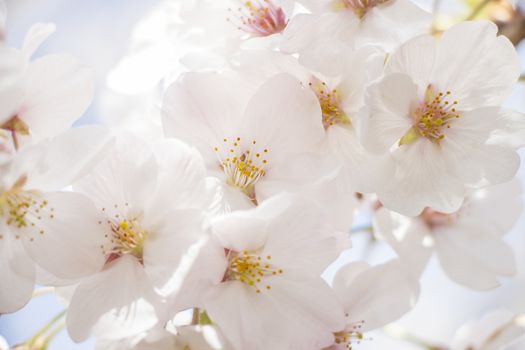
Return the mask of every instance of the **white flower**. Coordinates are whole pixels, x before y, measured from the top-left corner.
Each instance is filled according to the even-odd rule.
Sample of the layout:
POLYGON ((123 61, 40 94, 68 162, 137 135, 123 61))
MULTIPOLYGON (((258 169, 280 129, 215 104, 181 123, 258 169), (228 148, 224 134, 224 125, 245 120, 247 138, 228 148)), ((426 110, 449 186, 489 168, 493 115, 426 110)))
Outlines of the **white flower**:
POLYGON ((430 28, 430 15, 409 0, 320 0, 303 2, 313 10, 314 14, 297 14, 286 28, 280 48, 286 52, 297 52, 300 56, 300 62, 310 68, 328 75, 337 75, 343 67, 348 53, 354 49, 369 45, 375 45, 386 50, 391 51, 403 42, 416 35, 426 33, 430 28))
POLYGON ((363 333, 376 329, 396 320, 406 313, 414 306, 419 294, 419 282, 405 270, 405 266, 397 259, 372 267, 364 262, 353 262, 342 267, 334 277, 333 288, 344 307, 346 322, 346 327, 335 334, 335 343, 327 349, 334 350, 345 350, 351 348, 352 344, 358 343, 364 339, 363 333))
MULTIPOLYGON (((240 81, 216 74, 185 74, 183 78, 169 88, 164 99, 163 110, 164 129, 167 135, 178 137, 198 148, 205 160, 208 169, 211 174, 221 179, 225 198, 232 209, 251 207, 276 193, 282 192, 282 183, 278 183, 301 158, 317 150, 324 135, 319 104, 315 96, 290 75, 280 74, 269 79, 251 96, 251 87, 247 87, 240 81)), ((309 168, 295 167, 297 175, 286 182, 289 191, 304 183, 311 171, 319 173, 319 164, 314 162, 309 168)))
POLYGON ((294 6, 294 2, 289 0, 256 0, 252 1, 232 0, 195 0, 191 1, 186 1, 182 7, 181 18, 186 21, 189 28, 201 27, 206 31, 206 35, 211 36, 210 38, 217 38, 234 40, 254 38, 264 38, 280 34, 285 28, 292 13, 294 6))
POLYGON ((0 109, 0 127, 16 132, 20 136, 29 135, 35 139, 55 136, 71 127, 74 121, 79 118, 89 105, 93 95, 93 77, 92 70, 79 63, 77 59, 67 54, 49 54, 31 61, 31 57, 45 39, 54 32, 55 28, 54 24, 36 24, 31 27, 26 36, 21 50, 15 50, 4 47, 0 49, 0 65, 5 64, 6 55, 10 55, 9 60, 16 60, 22 72, 19 85, 14 85, 11 90, 0 86, 0 94, 2 101, 0 109), (11 102, 7 104, 3 103, 5 98, 10 98, 11 102))
POLYGON ((515 272, 515 261, 512 249, 501 239, 512 227, 519 217, 523 209, 521 197, 521 188, 517 180, 509 183, 476 190, 469 194, 460 210, 452 214, 445 214, 426 208, 418 218, 410 218, 382 209, 376 215, 376 229, 380 234, 407 263, 417 276, 421 274, 433 250, 435 251, 442 267, 447 275, 456 282, 470 288, 484 290, 495 288, 500 285, 499 280, 500 276, 512 276, 515 272))
POLYGON ((52 270, 59 278, 72 278, 85 276, 100 268, 104 261, 84 247, 95 247, 97 242, 93 234, 98 228, 92 221, 98 218, 96 208, 85 196, 70 192, 57 192, 81 174, 96 161, 107 140, 103 131, 98 128, 77 128, 70 131, 50 141, 40 142, 21 151, 7 164, 0 166, 2 173, 0 181, 0 268, 2 279, 10 288, 0 288, 0 313, 12 312, 22 307, 30 299, 35 281, 35 261, 43 268, 52 270), (77 260, 81 266, 64 264, 64 260, 77 260))
POLYGON ((421 36, 407 42, 394 53, 387 63, 385 78, 370 87, 367 101, 370 111, 362 131, 364 146, 371 151, 382 154, 391 153, 394 165, 394 171, 383 174, 383 185, 377 189, 379 199, 386 207, 406 215, 417 215, 426 207, 449 213, 457 210, 465 197, 465 187, 476 187, 508 181, 514 176, 519 165, 519 158, 515 150, 515 137, 506 141, 500 134, 523 133, 523 117, 519 118, 512 112, 501 110, 500 106, 509 95, 519 75, 519 66, 515 49, 506 37, 496 36, 497 26, 488 22, 466 22, 457 25, 446 31, 439 41, 430 36, 421 36), (517 129, 509 131, 512 122, 517 129))
POLYGON ((264 202, 256 208, 232 213, 217 219, 212 224, 212 230, 219 240, 221 245, 217 249, 220 255, 209 256, 207 266, 226 266, 220 277, 223 281, 208 288, 203 304, 213 322, 219 325, 223 333, 236 349, 318 349, 334 343, 333 333, 345 327, 342 309, 331 289, 320 277, 323 270, 338 256, 340 239, 326 223, 325 219, 314 203, 304 198, 290 195, 278 195, 264 202))
POLYGON ((93 171, 78 182, 74 188, 92 197, 102 216, 96 224, 99 243, 95 250, 104 260, 104 267, 88 278, 84 278, 77 287, 71 300, 67 315, 67 327, 72 338, 77 341, 85 340, 91 333, 110 338, 120 338, 140 333, 155 325, 158 318, 155 307, 160 305, 161 296, 177 292, 172 285, 171 280, 182 257, 190 245, 198 240, 202 232, 202 209, 206 207, 205 169, 197 152, 174 140, 160 144, 154 156, 140 140, 133 137, 118 137, 115 148, 93 171))
POLYGON ((505 349, 525 334, 525 315, 517 315, 505 310, 496 310, 484 315, 481 319, 464 324, 456 333, 451 348, 453 350, 496 350, 505 349))

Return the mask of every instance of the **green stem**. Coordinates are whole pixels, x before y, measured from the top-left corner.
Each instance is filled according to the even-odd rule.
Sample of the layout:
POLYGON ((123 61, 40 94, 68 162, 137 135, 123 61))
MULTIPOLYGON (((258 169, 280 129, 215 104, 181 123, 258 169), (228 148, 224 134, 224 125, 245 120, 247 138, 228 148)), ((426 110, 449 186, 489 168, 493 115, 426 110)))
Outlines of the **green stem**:
POLYGON ((46 324, 26 342, 29 347, 33 346, 40 338, 43 335, 57 322, 63 318, 65 316, 66 310, 64 310, 57 314, 46 324))
POLYGON ((42 345, 41 350, 46 350, 49 344, 54 337, 62 331, 65 327, 66 323, 64 321, 59 324, 59 325, 49 332, 47 336, 44 339, 42 345))

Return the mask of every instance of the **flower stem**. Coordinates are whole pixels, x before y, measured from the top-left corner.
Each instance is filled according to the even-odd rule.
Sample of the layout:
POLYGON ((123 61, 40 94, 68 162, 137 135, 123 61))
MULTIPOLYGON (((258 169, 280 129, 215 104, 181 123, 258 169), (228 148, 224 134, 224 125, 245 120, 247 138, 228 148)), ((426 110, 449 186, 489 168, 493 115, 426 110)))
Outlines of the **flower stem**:
POLYGON ((65 309, 57 314, 47 323, 29 339, 26 343, 29 347, 30 348, 37 342, 41 340, 41 338, 48 330, 52 328, 52 326, 62 319, 65 315, 66 311, 65 309))

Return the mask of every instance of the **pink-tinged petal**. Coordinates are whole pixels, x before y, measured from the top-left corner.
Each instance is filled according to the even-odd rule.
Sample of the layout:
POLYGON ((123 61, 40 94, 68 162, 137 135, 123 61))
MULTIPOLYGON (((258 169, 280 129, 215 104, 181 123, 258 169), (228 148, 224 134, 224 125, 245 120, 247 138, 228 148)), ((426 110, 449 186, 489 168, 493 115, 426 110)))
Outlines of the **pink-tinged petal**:
POLYGON ((5 47, 0 47, 0 75, 2 78, 0 81, 0 125, 1 125, 10 119, 16 112, 22 103, 24 95, 23 84, 23 66, 20 61, 20 55, 18 51, 5 47))
POLYGON ((460 225, 454 228, 444 228, 436 231, 434 236, 437 255, 444 270, 449 277, 456 282, 469 288, 479 290, 489 290, 500 286, 499 278, 505 276, 511 276, 516 273, 515 258, 512 249, 499 237, 485 230, 483 226, 478 224, 474 226, 460 225))
POLYGON ((157 323, 157 318, 152 300, 155 302, 154 295, 150 282, 141 265, 135 257, 125 255, 108 265, 104 271, 82 282, 76 289, 67 312, 66 320, 68 332, 73 340, 78 342, 86 340, 91 334, 107 338, 116 339, 138 334, 151 328, 157 323))
POLYGON ((239 135, 231 135, 237 128, 242 115, 246 99, 243 91, 232 91, 232 87, 240 85, 238 81, 218 74, 204 73, 189 73, 184 75, 167 89, 162 106, 164 131, 167 137, 176 137, 196 147, 202 153, 207 165, 216 165, 218 161, 213 148, 219 145, 225 137, 235 137, 239 135))
POLYGON ((286 74, 279 74, 269 79, 260 87, 247 105, 241 128, 243 135, 249 135, 263 148, 268 148, 269 166, 291 154, 296 154, 314 150, 318 147, 324 136, 324 130, 322 125, 321 110, 317 99, 313 93, 302 86, 300 82, 290 75, 286 74))
POLYGON ((31 299, 35 281, 35 268, 34 263, 24 250, 23 246, 16 240, 11 237, 11 232, 2 224, 0 224, 0 259, 0 274, 2 281, 2 288, 0 288, 0 314, 14 312, 23 307, 31 299))
POLYGON ((421 91, 425 90, 430 81, 434 67, 437 45, 436 39, 430 35, 422 35, 408 41, 400 46, 388 59, 384 74, 398 73, 402 73, 411 77, 413 81, 421 91))
MULTIPOLYGON (((152 281, 154 287, 164 295, 170 292, 170 287, 166 285, 172 277, 180 262, 191 245, 197 242, 204 234, 203 219, 203 214, 200 210, 194 209, 175 209, 165 213, 164 221, 157 222, 154 228, 149 229, 150 233, 144 245, 143 258, 145 271, 152 281)), ((144 228, 148 230, 148 226, 144 228)))
POLYGON ((486 21, 472 21, 457 24, 444 32, 439 42, 436 68, 434 72, 433 82, 442 90, 450 90, 455 99, 459 101, 459 106, 466 110, 487 106, 497 106, 502 104, 509 96, 520 74, 520 66, 516 51, 512 43, 504 36, 497 37, 497 27, 494 23, 486 21))
POLYGON ((499 113, 499 108, 484 108, 462 113, 460 117, 452 122, 441 145, 444 158, 450 174, 473 186, 496 184, 508 181, 513 178, 519 168, 520 160, 514 149, 494 144, 486 144, 489 133, 498 126, 496 120, 499 113))
POLYGON ((52 137, 68 129, 84 112, 92 101, 94 90, 94 79, 92 69, 83 65, 74 57, 63 54, 54 54, 39 58, 29 64, 25 76, 26 91, 24 104, 18 115, 23 121, 29 125, 30 133, 37 138, 52 137))
POLYGON ((46 39, 55 32, 57 26, 53 23, 36 23, 29 29, 25 36, 22 48, 22 53, 24 58, 27 63, 30 59, 37 50, 46 39))
POLYGON ((27 251, 39 265, 58 277, 66 279, 73 279, 90 275, 101 270, 106 258, 102 251, 101 246, 104 242, 105 227, 99 223, 104 218, 88 198, 81 194, 70 192, 54 192, 34 197, 36 203, 30 207, 26 216, 27 226, 19 228, 12 228, 13 232, 19 235, 27 251))
POLYGON ((386 75, 381 81, 370 86, 367 91, 366 102, 369 107, 369 113, 364 118, 360 124, 361 129, 359 134, 362 142, 365 148, 374 153, 384 153, 390 149, 412 127, 411 111, 418 98, 417 91, 417 87, 408 75, 397 73, 386 75))
POLYGON ((462 182, 450 174, 444 159, 443 150, 438 146, 426 139, 419 139, 410 144, 397 148, 393 154, 396 165, 395 174, 385 174, 383 188, 378 189, 378 198, 387 208, 408 216, 417 216, 426 206, 440 212, 449 213, 457 211, 463 202, 465 192, 465 188, 462 182))
POLYGON ((336 291, 344 306, 347 317, 347 322, 354 325, 364 321, 362 328, 363 331, 373 330, 396 320, 410 310, 416 303, 419 292, 419 281, 409 272, 401 261, 396 259, 386 263, 365 269, 355 263, 344 266, 338 272, 335 278, 344 280, 344 288, 338 288, 336 291))

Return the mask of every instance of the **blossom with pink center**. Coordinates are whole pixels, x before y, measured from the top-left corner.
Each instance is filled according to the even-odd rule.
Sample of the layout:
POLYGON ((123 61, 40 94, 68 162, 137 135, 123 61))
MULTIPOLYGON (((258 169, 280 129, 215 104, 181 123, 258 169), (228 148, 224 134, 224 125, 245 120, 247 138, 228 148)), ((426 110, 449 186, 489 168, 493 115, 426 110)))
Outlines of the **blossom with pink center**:
POLYGON ((426 206, 440 212, 450 213, 458 210, 468 188, 476 188, 508 181, 515 175, 519 165, 519 159, 516 148, 523 144, 524 118, 518 113, 502 109, 501 105, 509 95, 519 75, 519 66, 515 49, 507 38, 497 35, 497 27, 492 23, 480 21, 461 23, 447 30, 440 39, 427 35, 417 37, 403 44, 388 60, 384 78, 369 87, 366 99, 370 110, 361 120, 361 140, 366 149, 374 153, 391 156, 393 170, 382 174, 382 180, 376 191, 381 202, 388 208, 403 214, 412 216, 420 214, 426 206))
MULTIPOLYGON (((230 8, 229 10, 234 18, 238 21, 238 29, 254 36, 263 37, 275 34, 281 33, 286 26, 288 21, 285 13, 283 9, 275 3, 275 0, 254 0, 250 1, 239 1, 239 8, 230 8)), ((228 18, 228 21, 233 21, 235 24, 235 19, 228 18)))

